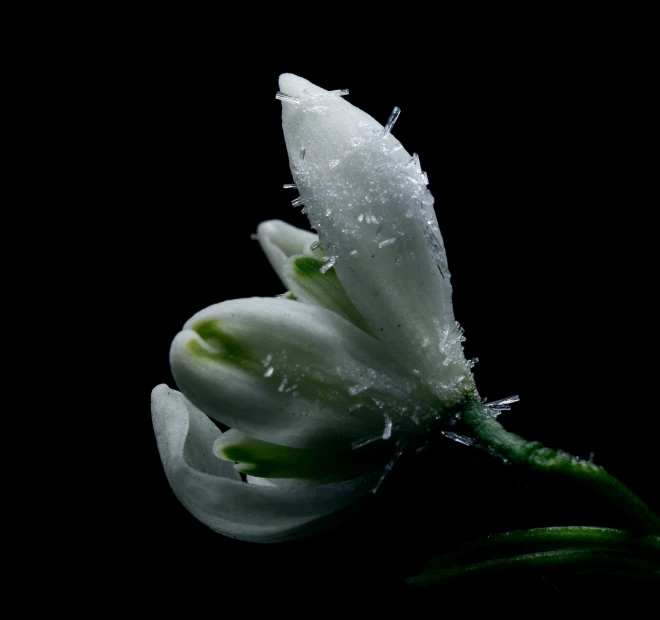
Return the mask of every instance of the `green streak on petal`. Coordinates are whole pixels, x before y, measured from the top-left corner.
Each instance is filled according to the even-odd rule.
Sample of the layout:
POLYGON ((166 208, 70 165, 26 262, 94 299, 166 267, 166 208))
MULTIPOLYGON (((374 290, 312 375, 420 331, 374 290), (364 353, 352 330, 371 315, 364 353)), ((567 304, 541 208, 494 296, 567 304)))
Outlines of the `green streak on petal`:
POLYGON ((235 365, 241 365, 252 364, 253 361, 238 340, 221 329, 220 322, 214 319, 208 319, 199 323, 192 328, 209 346, 209 348, 203 346, 196 340, 190 340, 187 346, 190 352, 198 357, 205 358, 218 362, 222 362, 231 363, 235 365))
POLYGON ((244 462, 249 463, 254 459, 254 455, 251 451, 241 447, 237 446, 228 446, 222 449, 222 455, 224 459, 236 462, 244 462))
MULTIPOLYGON (((217 319, 204 319, 190 328, 203 339, 203 343, 192 337, 186 345, 189 352, 197 358, 206 360, 219 364, 231 365, 256 376, 263 377, 265 368, 258 357, 251 351, 249 341, 245 344, 222 329, 222 323, 217 319)), ((331 393, 335 403, 347 407, 354 403, 371 402, 368 394, 355 396, 351 396, 346 389, 345 380, 340 377, 316 372, 312 369, 288 366, 288 370, 295 373, 297 386, 296 391, 305 397, 318 398, 320 394, 331 393)), ((275 385, 287 376, 287 368, 276 367, 272 375, 264 381, 275 385)))
POLYGON ((276 478, 295 478, 327 481, 345 478, 350 475, 365 471, 383 462, 383 454, 365 451, 338 452, 293 448, 255 439, 235 429, 231 429, 216 439, 213 450, 216 456, 222 459, 237 462, 236 469, 255 477, 276 478))
POLYGON ((311 301, 338 314, 369 334, 375 337, 373 333, 359 312, 350 300, 333 267, 329 268, 324 273, 322 270, 326 262, 317 258, 308 256, 300 256, 293 259, 291 273, 292 287, 303 301, 311 301))
POLYGON ((188 350, 195 356, 199 358, 206 358, 210 359, 214 361, 224 361, 221 355, 212 352, 203 347, 198 341, 194 340, 190 340, 187 344, 188 350))
MULTIPOLYGON (((297 274, 304 277, 312 277, 316 275, 324 276, 324 275, 320 270, 324 264, 324 262, 318 259, 311 257, 299 257, 294 262, 294 264, 297 274)), ((334 269, 332 268, 325 273, 332 271, 335 278, 334 269)))
POLYGON ((210 319, 201 322, 192 328, 204 340, 222 349, 226 357, 238 357, 243 356, 242 348, 237 340, 233 337, 222 331, 219 324, 219 321, 210 319))
POLYGON ((297 298, 293 292, 289 292, 285 297, 285 299, 290 300, 296 301, 297 299, 297 298))

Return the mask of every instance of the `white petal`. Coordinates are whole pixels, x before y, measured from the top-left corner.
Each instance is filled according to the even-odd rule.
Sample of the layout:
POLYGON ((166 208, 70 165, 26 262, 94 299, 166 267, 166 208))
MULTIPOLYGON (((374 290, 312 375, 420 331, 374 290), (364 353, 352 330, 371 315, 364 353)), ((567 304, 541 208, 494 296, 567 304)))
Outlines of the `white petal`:
POLYGON ((412 368, 419 370, 423 378, 446 403, 452 404, 473 388, 472 377, 464 358, 451 303, 451 288, 444 249, 433 207, 433 199, 416 163, 391 134, 383 135, 382 125, 341 97, 328 96, 326 91, 295 75, 285 74, 280 77, 280 91, 302 100, 302 106, 283 101, 283 126, 291 169, 312 225, 317 230, 326 254, 336 257, 335 269, 350 299, 381 341, 412 368))
POLYGON ((318 241, 318 236, 310 232, 298 228, 279 220, 270 220, 260 223, 257 229, 257 238, 271 265, 283 282, 288 286, 283 277, 283 268, 287 258, 292 255, 311 254, 310 246, 318 241))
POLYGON ((215 468, 209 444, 210 437, 219 432, 201 412, 188 404, 182 394, 162 384, 154 389, 152 395, 152 417, 159 450, 167 477, 174 492, 185 507, 198 519, 217 532, 235 538, 257 542, 276 542, 304 536, 332 525, 334 521, 326 517, 355 502, 370 491, 374 482, 372 478, 364 477, 337 484, 266 487, 242 482, 229 463, 218 460, 215 468))
POLYGON ((332 312, 319 307, 282 299, 252 298, 224 302, 210 307, 193 316, 174 340, 170 354, 173 375, 181 392, 206 414, 255 438, 285 446, 333 450, 350 448, 353 441, 382 432, 385 414, 397 422, 406 423, 414 407, 434 408, 414 377, 405 377, 379 342, 332 312))
POLYGON ((179 392, 171 389, 164 383, 153 389, 151 401, 153 425, 162 461, 168 478, 178 467, 177 459, 184 460, 187 466, 199 472, 240 481, 240 475, 229 462, 218 459, 213 452, 213 444, 222 433, 215 424, 179 392))

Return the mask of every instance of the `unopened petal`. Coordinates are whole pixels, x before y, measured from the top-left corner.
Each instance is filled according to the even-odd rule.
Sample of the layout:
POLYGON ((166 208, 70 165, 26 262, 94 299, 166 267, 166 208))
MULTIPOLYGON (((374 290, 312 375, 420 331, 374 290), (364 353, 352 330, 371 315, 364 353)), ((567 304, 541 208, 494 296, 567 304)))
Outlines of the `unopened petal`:
POLYGON ((366 476, 335 484, 262 486, 243 482, 230 463, 216 459, 211 450, 210 440, 220 434, 213 424, 197 409, 189 404, 183 395, 163 384, 156 387, 152 394, 152 417, 159 450, 167 478, 175 494, 185 507, 199 520, 218 533, 243 540, 258 542, 275 542, 302 537, 331 526, 341 517, 341 510, 368 494, 374 479, 366 476))
POLYGON ((433 199, 418 163, 382 125, 341 97, 337 97, 297 76, 286 74, 280 77, 280 91, 300 99, 300 105, 283 100, 283 127, 292 173, 313 227, 317 230, 326 254, 335 260, 334 268, 350 299, 380 340, 401 359, 418 371, 434 392, 450 405, 473 389, 472 377, 462 351, 461 336, 454 318, 446 256, 433 207, 433 199))
POLYGON ((382 432, 385 416, 405 423, 414 408, 434 406, 413 376, 406 376, 381 343, 336 314, 322 308, 284 299, 253 298, 223 302, 203 310, 190 319, 174 340, 170 354, 172 371, 180 391, 207 415, 254 438, 286 446, 314 449, 347 449, 357 440, 382 432))
POLYGON ((287 258, 293 255, 307 255, 312 253, 311 246, 318 241, 318 236, 312 233, 293 226, 280 220, 267 220, 258 225, 256 236, 259 243, 274 270, 286 286, 289 287, 283 276, 283 268, 287 258))

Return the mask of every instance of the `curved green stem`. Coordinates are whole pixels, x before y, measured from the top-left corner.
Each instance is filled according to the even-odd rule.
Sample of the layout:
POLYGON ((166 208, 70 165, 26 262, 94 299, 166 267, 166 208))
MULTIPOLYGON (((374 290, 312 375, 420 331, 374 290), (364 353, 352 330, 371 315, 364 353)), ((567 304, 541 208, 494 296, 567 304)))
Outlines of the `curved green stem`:
POLYGON ((536 471, 557 476, 567 477, 592 489, 607 499, 630 518, 640 530, 652 534, 660 534, 660 518, 635 494, 623 484, 599 466, 561 451, 548 448, 537 442, 530 442, 515 434, 507 431, 486 411, 481 402, 475 399, 469 402, 463 412, 462 418, 473 430, 478 441, 493 453, 509 461, 525 465, 536 471))
POLYGON ((660 563, 644 559, 617 554, 610 551, 596 550, 563 550, 534 553, 476 563, 464 566, 429 571, 408 579, 405 584, 417 588, 423 588, 440 584, 452 579, 483 576, 495 573, 500 574, 504 572, 535 571, 546 573, 558 570, 565 572, 584 574, 594 573, 626 576, 660 583, 660 563))
POLYGON ((456 566, 491 560, 497 557, 561 550, 561 549, 582 550, 588 549, 604 551, 615 551, 634 554, 660 563, 660 536, 647 536, 616 529, 593 527, 569 526, 571 527, 555 527, 513 531, 489 536, 469 543, 457 551, 445 553, 434 557, 426 564, 425 571, 451 568, 456 566))

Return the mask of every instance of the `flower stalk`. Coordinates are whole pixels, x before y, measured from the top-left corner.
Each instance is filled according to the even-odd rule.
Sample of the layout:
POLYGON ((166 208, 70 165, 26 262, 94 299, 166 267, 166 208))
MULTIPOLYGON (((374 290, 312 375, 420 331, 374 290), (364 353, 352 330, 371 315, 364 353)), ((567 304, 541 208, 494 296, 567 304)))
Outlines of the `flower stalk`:
POLYGON ((561 477, 585 486, 608 500, 616 510, 622 512, 639 531, 651 534, 660 534, 660 518, 653 510, 625 485, 596 464, 580 459, 565 452, 548 448, 536 441, 530 442, 515 434, 508 431, 488 413, 481 402, 476 399, 470 399, 466 404, 461 417, 471 428, 477 441, 492 453, 508 461, 529 467, 532 471, 561 477))

